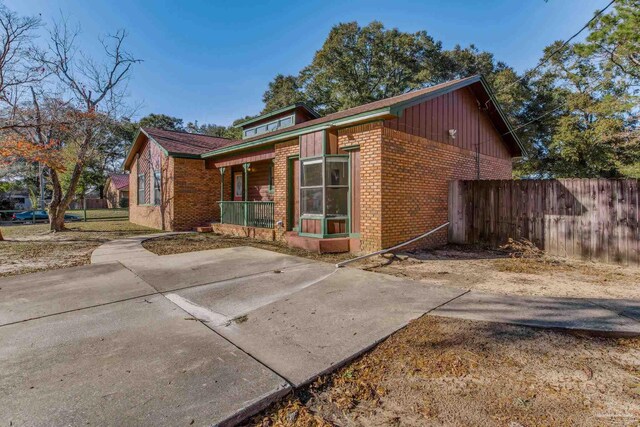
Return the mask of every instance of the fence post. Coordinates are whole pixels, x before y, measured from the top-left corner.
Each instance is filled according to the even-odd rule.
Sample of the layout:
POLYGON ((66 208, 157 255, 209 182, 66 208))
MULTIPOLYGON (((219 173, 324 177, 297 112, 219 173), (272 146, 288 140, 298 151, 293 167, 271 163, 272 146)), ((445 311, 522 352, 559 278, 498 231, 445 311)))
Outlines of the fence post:
POLYGON ((87 222, 87 215, 86 202, 86 198, 83 197, 83 210, 84 222, 87 222))

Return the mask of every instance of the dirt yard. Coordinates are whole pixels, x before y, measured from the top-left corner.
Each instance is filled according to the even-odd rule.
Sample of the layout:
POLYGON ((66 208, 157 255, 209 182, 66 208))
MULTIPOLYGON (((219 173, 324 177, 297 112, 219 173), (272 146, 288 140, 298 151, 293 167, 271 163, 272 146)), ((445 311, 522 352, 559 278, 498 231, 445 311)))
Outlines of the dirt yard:
MULTIPOLYGON (((356 263, 351 266, 391 275, 408 278, 436 285, 467 288, 495 293, 546 296, 588 298, 619 298, 640 299, 640 269, 549 257, 540 254, 517 258, 511 258, 512 251, 500 250, 490 250, 474 247, 464 247, 451 245, 439 249, 400 254, 390 259, 380 256, 356 263)), ((245 245, 333 263, 353 257, 347 254, 321 255, 291 248, 277 242, 263 242, 250 239, 209 234, 191 234, 158 238, 142 243, 145 248, 160 255, 245 245)))
POLYGON ((529 258, 514 258, 506 251, 462 247, 450 245, 439 249, 402 254, 391 259, 378 258, 369 260, 358 266, 373 271, 408 278, 431 284, 467 288, 495 293, 524 295, 587 298, 611 298, 640 299, 640 269, 636 268, 552 257, 542 255, 529 258))
POLYGON ((25 225, 2 227, 2 234, 6 240, 0 242, 0 277, 52 269, 76 266, 90 263, 91 252, 102 244, 110 240, 131 236, 158 232, 151 229, 133 224, 127 221, 96 221, 85 223, 81 222, 67 224, 68 231, 57 233, 48 232, 48 224, 25 225))
POLYGON ((637 425, 640 420, 640 339, 612 339, 581 337, 515 326, 457 320, 426 316, 413 322, 371 351, 335 373, 322 378, 306 389, 302 389, 253 418, 247 426, 422 426, 427 425, 464 426, 588 426, 637 425))

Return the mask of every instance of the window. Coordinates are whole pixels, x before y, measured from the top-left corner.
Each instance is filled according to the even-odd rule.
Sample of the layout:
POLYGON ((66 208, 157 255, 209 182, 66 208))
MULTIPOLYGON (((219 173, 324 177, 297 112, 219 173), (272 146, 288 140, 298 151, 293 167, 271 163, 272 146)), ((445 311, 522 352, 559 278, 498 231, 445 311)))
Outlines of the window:
POLYGON ((153 204, 158 205, 160 204, 161 200, 161 172, 159 171, 154 171, 154 185, 153 190, 154 188, 153 197, 153 204))
POLYGON ((138 174, 137 183, 137 203, 140 204, 144 204, 145 202, 145 175, 143 172, 142 174, 138 174))
POLYGON ((244 130, 243 132, 244 138, 248 138, 265 133, 274 131, 286 127, 294 125, 294 116, 292 115, 279 119, 275 120, 265 124, 262 124, 256 127, 244 130))
POLYGON ((349 176, 348 157, 328 157, 302 161, 301 168, 300 186, 301 214, 324 215, 328 217, 343 216, 348 216, 349 176))
POLYGON ((312 160, 303 161, 301 167, 301 182, 300 186, 301 190, 300 196, 301 204, 301 214, 312 214, 321 215, 324 213, 323 208, 323 159, 316 159, 312 160))
POLYGON ((326 195, 326 216, 340 216, 348 214, 348 201, 349 179, 348 157, 326 157, 325 177, 326 195))

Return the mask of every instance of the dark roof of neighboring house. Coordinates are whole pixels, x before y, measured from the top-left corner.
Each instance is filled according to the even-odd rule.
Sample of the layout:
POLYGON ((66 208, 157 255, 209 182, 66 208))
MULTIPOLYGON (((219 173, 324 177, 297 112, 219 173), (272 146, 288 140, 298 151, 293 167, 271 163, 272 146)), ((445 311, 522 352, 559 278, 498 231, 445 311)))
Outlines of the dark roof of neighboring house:
POLYGON ((523 152, 520 142, 512 131, 507 119, 502 112, 485 80, 478 75, 462 79, 453 80, 426 88, 413 91, 400 95, 376 101, 334 113, 272 132, 241 140, 231 141, 226 147, 230 148, 236 146, 241 150, 247 144, 267 138, 271 139, 281 134, 288 134, 297 130, 317 125, 326 124, 334 121, 351 117, 386 108, 405 108, 419 102, 423 102, 426 98, 439 96, 445 93, 475 84, 481 86, 488 101, 492 101, 495 111, 491 119, 500 121, 505 132, 503 136, 514 148, 514 152, 523 152))
POLYGON ((116 189, 118 190, 122 190, 129 187, 129 175, 127 174, 113 174, 108 177, 108 178, 116 189))

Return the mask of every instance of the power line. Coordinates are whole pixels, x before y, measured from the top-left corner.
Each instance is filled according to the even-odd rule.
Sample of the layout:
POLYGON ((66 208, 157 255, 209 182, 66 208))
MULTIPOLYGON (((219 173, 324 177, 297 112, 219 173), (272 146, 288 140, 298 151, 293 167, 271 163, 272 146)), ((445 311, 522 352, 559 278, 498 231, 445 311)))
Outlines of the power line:
POLYGON ((610 7, 616 0, 611 0, 604 8, 595 13, 593 17, 578 31, 563 43, 560 47, 555 50, 550 54, 541 60, 541 62, 537 66, 530 70, 525 72, 523 77, 517 81, 524 79, 527 74, 531 74, 542 66, 555 55, 560 52, 576 37, 583 31, 596 19, 610 7))
MULTIPOLYGON (((517 84, 548 62, 552 57, 559 53, 575 38, 583 31, 595 20, 607 10, 616 0, 611 0, 605 7, 595 13, 593 17, 574 34, 572 36, 562 43, 563 44, 545 57, 532 69, 525 72, 522 77, 502 88, 503 90, 513 85, 517 84)), ((545 113, 503 134, 504 135, 512 134, 516 131, 553 113, 562 108, 567 101, 565 100, 562 104, 551 111, 545 113)), ((595 87, 599 87, 601 83, 600 84, 595 87)))

